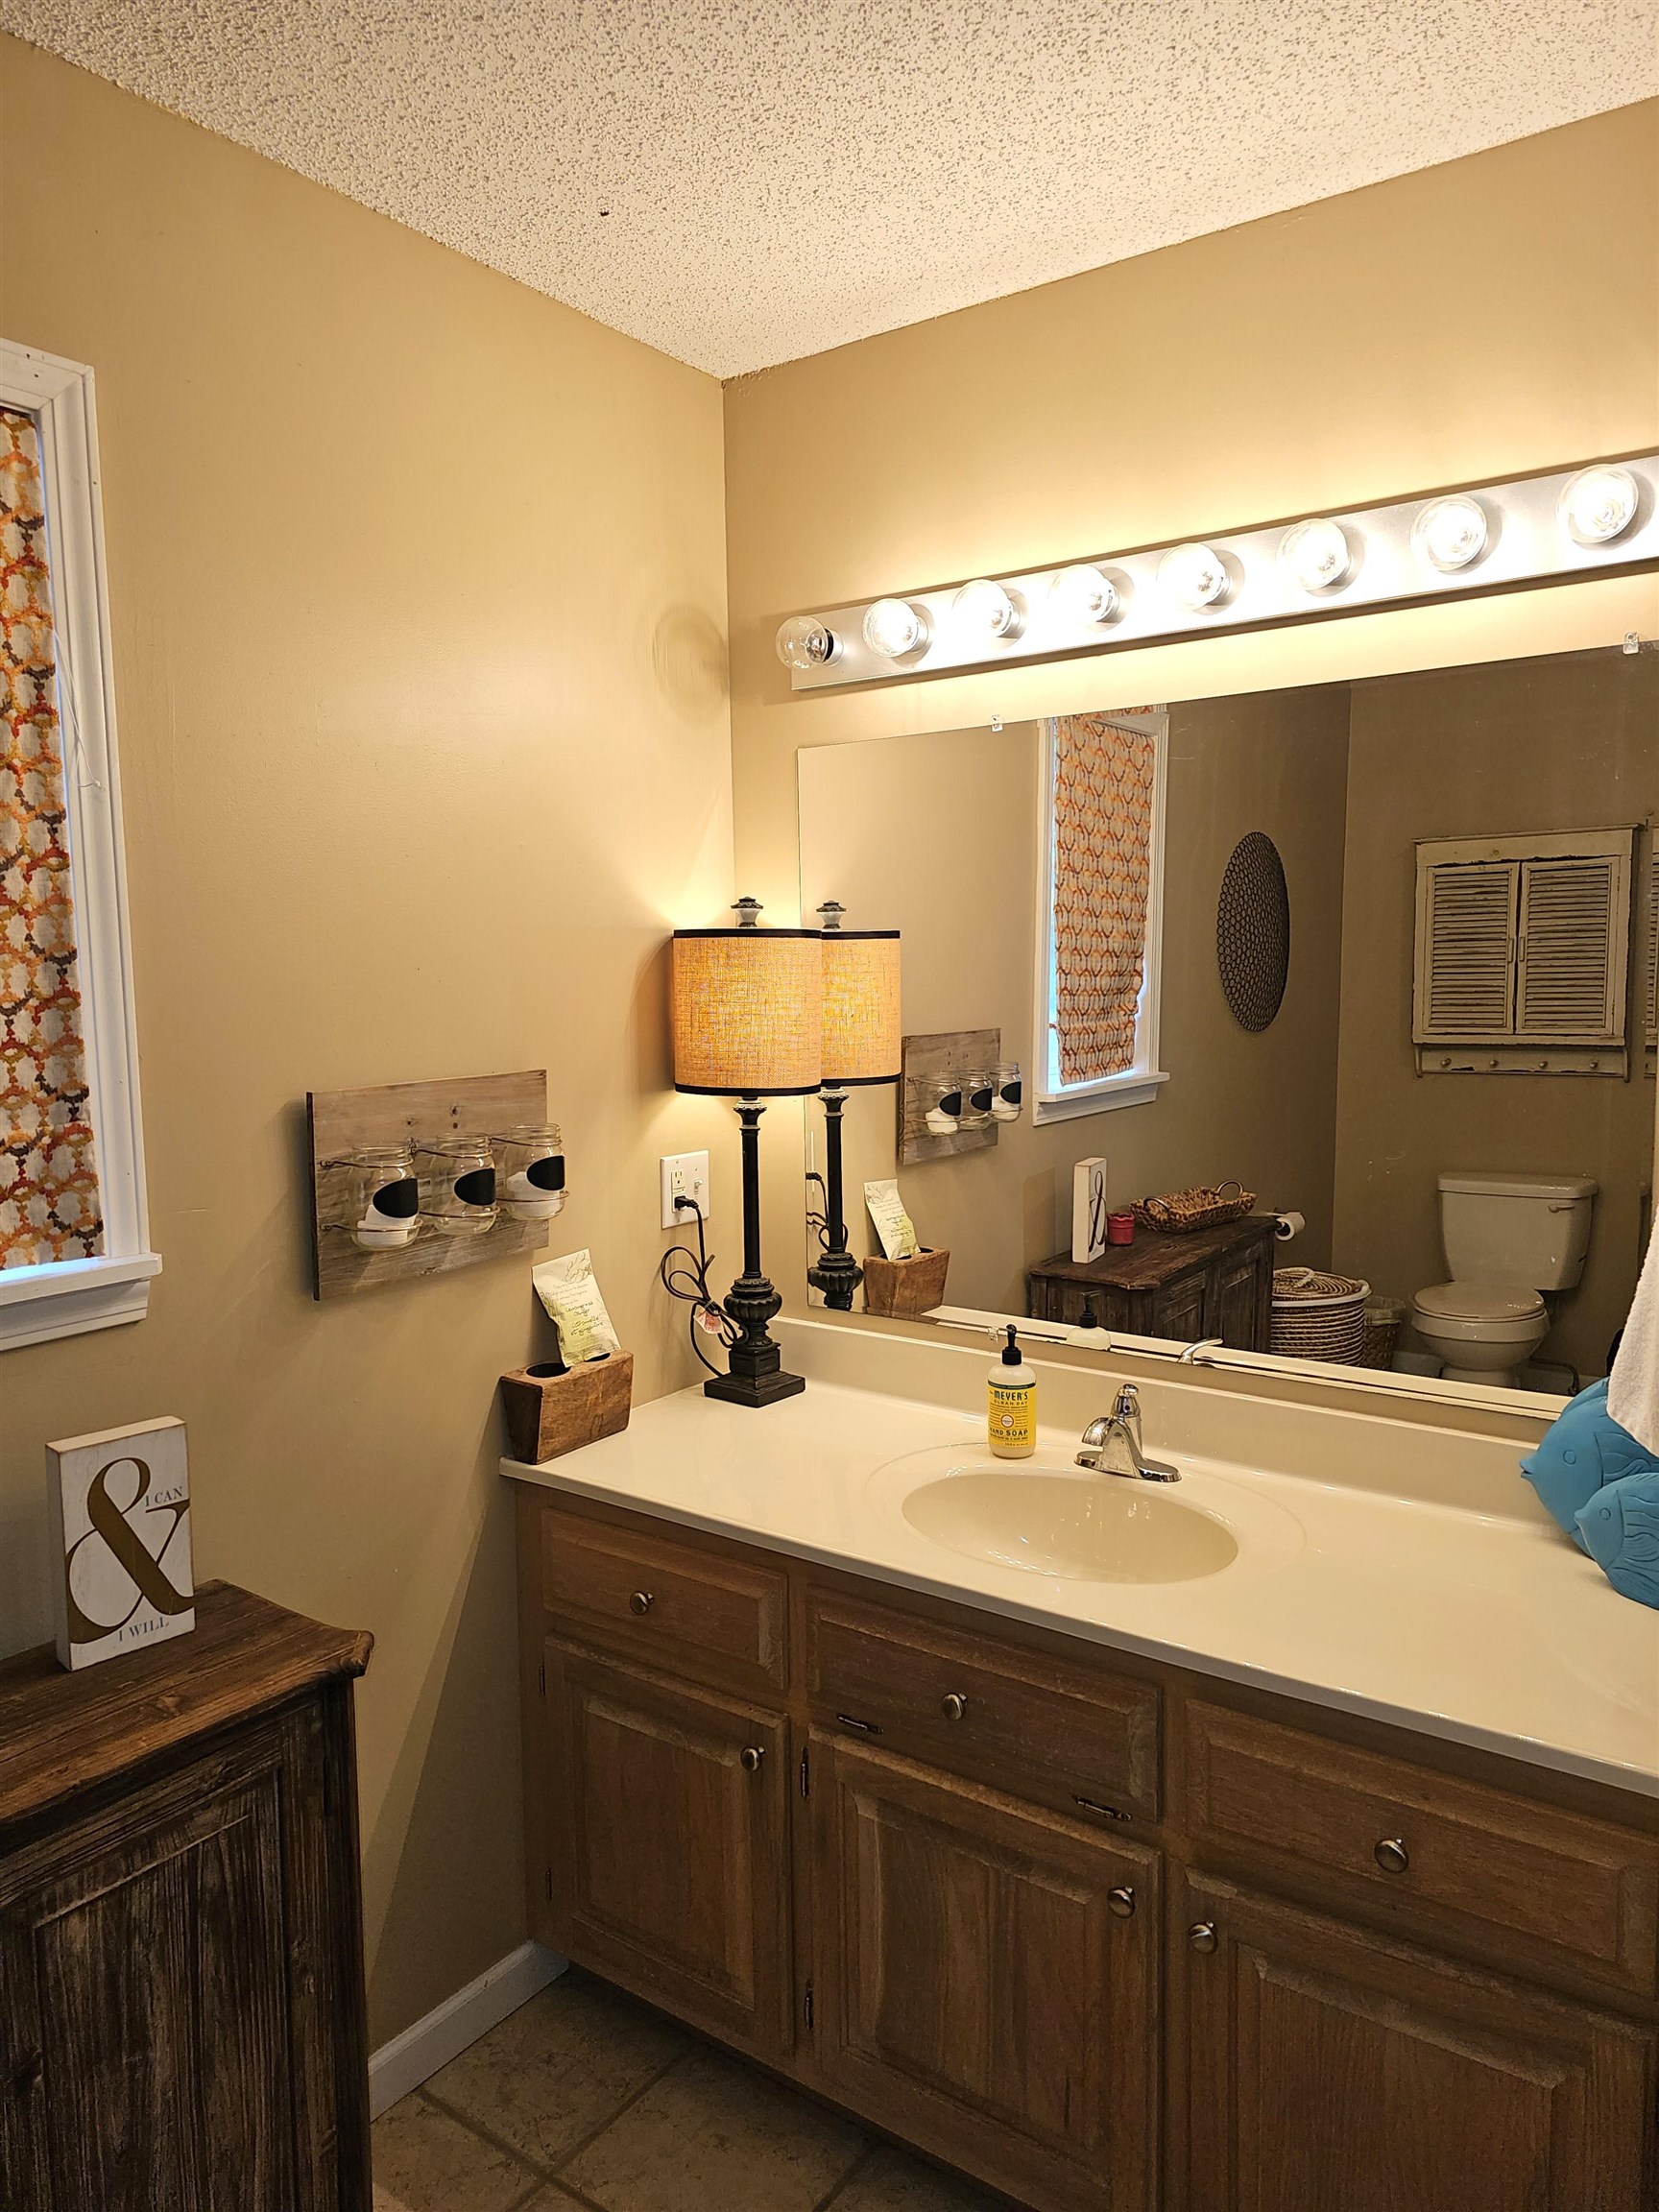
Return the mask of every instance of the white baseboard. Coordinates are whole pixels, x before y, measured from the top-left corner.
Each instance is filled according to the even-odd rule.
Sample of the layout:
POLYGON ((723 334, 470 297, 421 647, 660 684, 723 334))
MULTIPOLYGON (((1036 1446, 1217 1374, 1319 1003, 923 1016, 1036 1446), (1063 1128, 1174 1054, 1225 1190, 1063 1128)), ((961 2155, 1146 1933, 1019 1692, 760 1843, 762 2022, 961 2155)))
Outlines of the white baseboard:
POLYGON ((430 2078, 565 1970, 569 1960, 529 1940, 373 2054, 370 2060, 371 2113, 374 2118, 430 2078))

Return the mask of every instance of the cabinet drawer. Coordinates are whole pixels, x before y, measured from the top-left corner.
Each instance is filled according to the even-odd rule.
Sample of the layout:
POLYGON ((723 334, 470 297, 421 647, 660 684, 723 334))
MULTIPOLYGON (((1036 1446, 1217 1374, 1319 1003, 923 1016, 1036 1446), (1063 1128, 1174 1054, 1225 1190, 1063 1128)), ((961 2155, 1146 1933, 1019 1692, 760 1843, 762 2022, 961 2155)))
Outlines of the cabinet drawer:
POLYGON ((1551 1960, 1643 1996, 1654 1993, 1659 1931, 1659 1839, 1204 1704, 1188 1709, 1187 1768, 1190 1825, 1195 1844, 1248 1850, 1326 1877, 1334 1874, 1350 1891, 1368 1895, 1429 1931, 1516 1960, 1527 1973, 1542 1974, 1551 1960))
POLYGON ((587 1639, 684 1671, 718 1684, 782 1690, 786 1680, 786 1582, 783 1574, 664 1539, 547 1509, 543 1514, 541 1549, 542 1599, 548 1613, 580 1627, 587 1639))
POLYGON ((815 1591, 808 1599, 807 1682, 815 1712, 829 1724, 883 1741, 883 1744, 1066 1812, 1155 1819, 1159 1811, 1160 1694, 1156 1687, 1118 1676, 1108 1670, 913 1621, 875 1606, 815 1591))

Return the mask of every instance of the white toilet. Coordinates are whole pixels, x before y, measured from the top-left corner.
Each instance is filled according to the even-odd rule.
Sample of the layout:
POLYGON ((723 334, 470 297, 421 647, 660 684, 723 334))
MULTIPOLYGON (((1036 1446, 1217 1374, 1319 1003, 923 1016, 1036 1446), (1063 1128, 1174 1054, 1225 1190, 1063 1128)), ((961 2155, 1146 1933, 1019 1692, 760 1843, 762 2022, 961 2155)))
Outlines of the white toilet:
POLYGON ((1451 1281, 1419 1290, 1412 1303, 1411 1324, 1450 1379, 1507 1387, 1549 1332, 1551 1317, 1542 1292, 1574 1287, 1582 1275, 1597 1183, 1590 1178, 1442 1173, 1438 1179, 1442 1238, 1451 1281))

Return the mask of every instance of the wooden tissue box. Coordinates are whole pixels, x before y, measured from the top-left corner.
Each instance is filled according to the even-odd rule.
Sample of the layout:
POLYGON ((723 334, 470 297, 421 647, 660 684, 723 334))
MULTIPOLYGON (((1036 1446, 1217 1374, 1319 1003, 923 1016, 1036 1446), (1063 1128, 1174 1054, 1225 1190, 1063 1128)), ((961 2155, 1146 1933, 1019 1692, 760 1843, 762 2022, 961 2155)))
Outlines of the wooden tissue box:
POLYGON ((586 1362, 555 1374, 548 1362, 501 1376, 500 1390, 511 1457, 539 1465, 626 1429, 630 1418, 633 1355, 620 1351, 599 1360, 586 1362))
POLYGON ((864 1261, 865 1310, 868 1313, 898 1318, 919 1318, 943 1302, 950 1257, 949 1248, 925 1251, 912 1259, 894 1261, 874 1254, 864 1261))

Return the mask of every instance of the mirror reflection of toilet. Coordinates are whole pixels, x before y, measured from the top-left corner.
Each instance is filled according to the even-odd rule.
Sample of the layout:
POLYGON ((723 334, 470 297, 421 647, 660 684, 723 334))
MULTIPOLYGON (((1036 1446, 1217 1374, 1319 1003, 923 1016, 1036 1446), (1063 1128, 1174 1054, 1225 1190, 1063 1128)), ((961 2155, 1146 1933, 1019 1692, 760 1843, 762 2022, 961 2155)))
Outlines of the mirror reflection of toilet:
POLYGON ((1543 1293, 1575 1287, 1583 1272, 1598 1183, 1587 1177, 1537 1177, 1471 1173, 1442 1173, 1438 1179, 1442 1239, 1451 1281, 1418 1290, 1412 1303, 1411 1323, 1431 1353, 1442 1361, 1445 1379, 1514 1387, 1519 1367, 1528 1360, 1547 1335, 1551 1318, 1543 1293))

